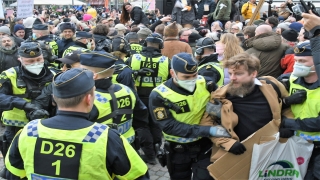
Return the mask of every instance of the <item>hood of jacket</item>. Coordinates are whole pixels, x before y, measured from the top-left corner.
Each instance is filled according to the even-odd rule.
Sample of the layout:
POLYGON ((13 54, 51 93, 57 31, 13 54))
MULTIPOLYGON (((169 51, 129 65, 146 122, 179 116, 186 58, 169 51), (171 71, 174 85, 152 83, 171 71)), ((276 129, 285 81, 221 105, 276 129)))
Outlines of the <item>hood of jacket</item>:
POLYGON ((274 32, 267 32, 269 33, 264 33, 257 36, 251 38, 247 40, 246 45, 249 48, 253 47, 254 48, 261 51, 270 51, 279 48, 282 42, 281 35, 279 35, 274 32))

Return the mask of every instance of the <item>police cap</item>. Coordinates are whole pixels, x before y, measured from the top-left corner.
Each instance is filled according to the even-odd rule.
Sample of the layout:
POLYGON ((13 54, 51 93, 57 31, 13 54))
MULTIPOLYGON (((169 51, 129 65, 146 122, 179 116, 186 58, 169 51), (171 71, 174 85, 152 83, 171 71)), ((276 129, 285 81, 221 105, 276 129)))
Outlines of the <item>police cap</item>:
POLYGON ((39 44, 35 42, 24 42, 20 44, 22 45, 18 48, 18 53, 21 57, 30 58, 34 58, 42 55, 42 51, 39 44))
POLYGON ((69 53, 68 53, 63 57, 56 60, 59 61, 63 63, 71 65, 77 62, 80 62, 80 58, 81 50, 77 50, 73 51, 69 53))
POLYGON ((95 83, 93 79, 93 74, 90 70, 86 70, 81 68, 72 68, 72 69, 65 71, 66 72, 56 74, 53 79, 52 85, 53 95, 56 97, 65 99, 66 98, 70 98, 78 96, 84 94, 90 90, 94 87, 95 83), (85 81, 85 87, 83 84, 85 81))
POLYGON ((126 40, 129 41, 132 39, 136 40, 140 39, 138 37, 138 34, 135 32, 129 32, 125 37, 126 40))
POLYGON ((93 35, 91 33, 83 31, 79 31, 77 32, 76 33, 76 38, 93 38, 93 35))
POLYGON ((172 69, 173 69, 178 72, 180 72, 186 74, 193 74, 197 72, 198 66, 197 62, 194 60, 193 55, 192 55, 188 53, 178 53, 172 57, 171 64, 172 69))
POLYGON ((33 27, 34 30, 48 30, 48 25, 44 24, 34 24, 33 27))
POLYGON ((149 35, 148 36, 145 40, 147 42, 158 43, 162 43, 163 42, 162 37, 160 34, 154 33, 152 33, 149 35))
POLYGON ((305 43, 298 44, 294 49, 295 56, 312 56, 312 54, 310 42, 303 42, 305 43))
POLYGON ((117 58, 111 54, 108 53, 103 51, 95 51, 97 52, 83 53, 80 56, 80 63, 83 65, 91 67, 106 68, 106 69, 111 67, 114 66, 115 62, 116 62, 117 58))

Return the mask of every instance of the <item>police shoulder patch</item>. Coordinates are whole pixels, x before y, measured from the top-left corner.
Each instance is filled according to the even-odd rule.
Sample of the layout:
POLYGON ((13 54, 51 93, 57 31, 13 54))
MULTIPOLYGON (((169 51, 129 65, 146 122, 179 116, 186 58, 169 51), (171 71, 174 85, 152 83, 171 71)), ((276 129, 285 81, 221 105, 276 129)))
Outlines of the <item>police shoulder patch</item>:
POLYGON ((156 119, 157 120, 161 120, 167 118, 167 116, 166 111, 164 107, 158 107, 154 109, 153 112, 156 119))

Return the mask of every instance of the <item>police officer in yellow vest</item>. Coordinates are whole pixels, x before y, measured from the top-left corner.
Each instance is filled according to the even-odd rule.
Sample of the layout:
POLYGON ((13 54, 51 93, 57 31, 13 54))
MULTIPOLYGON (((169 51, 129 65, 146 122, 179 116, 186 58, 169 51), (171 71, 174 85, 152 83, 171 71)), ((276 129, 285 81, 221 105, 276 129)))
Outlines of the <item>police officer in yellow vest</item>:
POLYGON ((125 36, 126 40, 130 43, 130 55, 136 54, 140 54, 143 48, 143 46, 139 44, 139 38, 137 33, 135 32, 130 32, 125 36))
POLYGON ((111 179, 115 177, 119 179, 149 179, 148 170, 146 165, 124 137, 114 130, 105 125, 88 121, 88 114, 91 110, 95 99, 95 83, 93 79, 94 75, 91 71, 79 68, 75 68, 56 75, 53 80, 53 95, 59 109, 57 115, 51 118, 40 120, 41 119, 34 120, 27 124, 25 128, 16 135, 9 150, 9 154, 6 157, 6 166, 10 173, 7 173, 7 179, 18 179, 22 178, 35 179, 111 179))
POLYGON ((24 42, 18 50, 19 58, 21 66, 14 67, 7 70, 1 73, 0 78, 0 110, 4 111, 2 115, 1 120, 6 126, 5 136, 9 142, 11 142, 16 132, 26 125, 29 121, 27 116, 37 114, 41 116, 48 115, 44 110, 40 110, 36 105, 32 103, 35 98, 40 95, 41 91, 45 86, 51 82, 53 75, 52 73, 44 63, 42 52, 38 44, 34 42, 24 42))
POLYGON ((66 54, 78 49, 80 49, 82 51, 91 50, 91 44, 93 40, 93 35, 91 33, 83 31, 77 31, 76 34, 76 39, 75 44, 67 48, 63 53, 62 57, 64 57, 66 54))
POLYGON ((206 105, 210 97, 210 93, 207 89, 206 80, 197 73, 198 66, 192 55, 187 53, 180 53, 172 56, 170 73, 172 78, 153 89, 150 95, 149 106, 150 113, 153 119, 158 122, 162 130, 166 142, 164 146, 170 161, 166 161, 171 180, 178 179, 191 179, 193 173, 193 179, 212 179, 209 174, 207 167, 210 163, 210 154, 209 149, 212 144, 207 137, 215 136, 220 137, 228 137, 230 136, 226 130, 220 126, 216 127, 209 127, 199 126, 200 121, 205 111, 206 105))
MULTIPOLYGON (((135 85, 136 86, 138 95, 144 104, 148 106, 149 96, 152 89, 168 79, 170 66, 168 57, 162 55, 161 50, 163 47, 163 41, 161 35, 155 33, 151 33, 145 40, 145 44, 143 49, 140 54, 135 54, 131 55, 126 62, 132 69, 134 73, 135 85)), ((151 164, 155 164, 156 162, 153 144, 161 144, 162 141, 161 136, 161 130, 157 124, 149 117, 149 128, 138 129, 138 132, 141 136, 142 149, 146 155, 144 158, 145 161, 151 164)))
MULTIPOLYGON (((139 107, 135 107, 137 103, 135 94, 133 92, 130 88, 124 85, 120 84, 113 84, 110 78, 115 70, 115 66, 116 58, 112 55, 108 53, 100 51, 102 52, 81 53, 80 58, 81 67, 88 69, 94 72, 94 77, 96 89, 95 94, 95 100, 94 105, 90 113, 89 120, 103 124, 106 124, 117 129, 125 138, 127 138, 128 142, 132 144, 135 139, 135 135, 134 126, 138 129, 141 124, 146 126, 147 122, 147 118, 141 120, 144 122, 136 122, 137 118, 133 120, 134 113, 137 117, 141 115, 135 111, 140 110, 139 107)), ((145 113, 147 113, 147 109, 145 107, 145 113)))
POLYGON ((216 48, 212 39, 208 37, 204 37, 199 39, 196 44, 196 50, 194 55, 196 59, 198 62, 198 74, 203 76, 209 81, 211 81, 219 86, 223 86, 224 76, 224 70, 219 63, 218 58, 218 54, 215 53, 216 48))
POLYGON ((43 51, 44 51, 45 50, 46 52, 44 52, 43 52, 44 58, 47 61, 53 65, 51 66, 58 67, 58 64, 54 64, 54 61, 57 59, 58 55, 58 46, 56 42, 54 41, 52 36, 50 36, 50 33, 48 29, 48 25, 44 24, 34 24, 33 26, 32 33, 32 39, 40 43, 41 43, 41 47, 43 51), (47 52, 47 51, 49 51, 51 52, 47 52))
POLYGON ((295 54, 294 58, 295 62, 293 71, 286 83, 290 96, 284 99, 284 103, 290 106, 295 119, 289 119, 287 118, 283 119, 280 130, 280 137, 288 138, 294 135, 294 131, 296 131, 296 135, 314 143, 314 148, 308 167, 307 175, 303 179, 320 179, 320 114, 320 84, 319 79, 320 69, 316 69, 314 65, 319 64, 319 53, 314 52, 312 51, 317 51, 320 47, 319 35, 318 37, 311 39, 311 46, 309 42, 305 42, 297 46, 294 50, 295 54), (314 56, 311 56, 313 52, 314 56))

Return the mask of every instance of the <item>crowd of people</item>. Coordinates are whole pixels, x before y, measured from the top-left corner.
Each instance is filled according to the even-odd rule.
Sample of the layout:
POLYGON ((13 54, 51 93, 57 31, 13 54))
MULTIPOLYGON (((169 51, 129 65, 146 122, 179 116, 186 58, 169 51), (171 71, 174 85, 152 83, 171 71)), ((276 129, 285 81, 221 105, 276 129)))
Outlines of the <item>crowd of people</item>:
POLYGON ((140 7, 124 2, 120 10, 113 9, 85 7, 58 10, 51 8, 34 9, 34 16, 21 19, 13 15, 0 22, 0 106, 1 120, 5 127, 5 132, 1 139, 0 149, 5 158, 5 168, 1 170, 0 176, 9 179, 45 179, 49 178, 82 179, 150 179, 147 164, 160 164, 167 167, 171 179, 184 180, 214 179, 206 168, 225 153, 242 154, 248 149, 241 142, 271 121, 278 120, 280 138, 288 138, 297 135, 313 143, 314 147, 305 179, 320 179, 320 98, 318 77, 320 73, 320 18, 311 12, 300 14, 293 10, 294 5, 291 0, 282 3, 280 7, 271 8, 272 2, 268 2, 269 12, 254 13, 257 8, 256 0, 245 2, 233 0, 189 0, 183 1, 177 0, 171 14, 164 15, 157 9, 146 12, 140 7))

